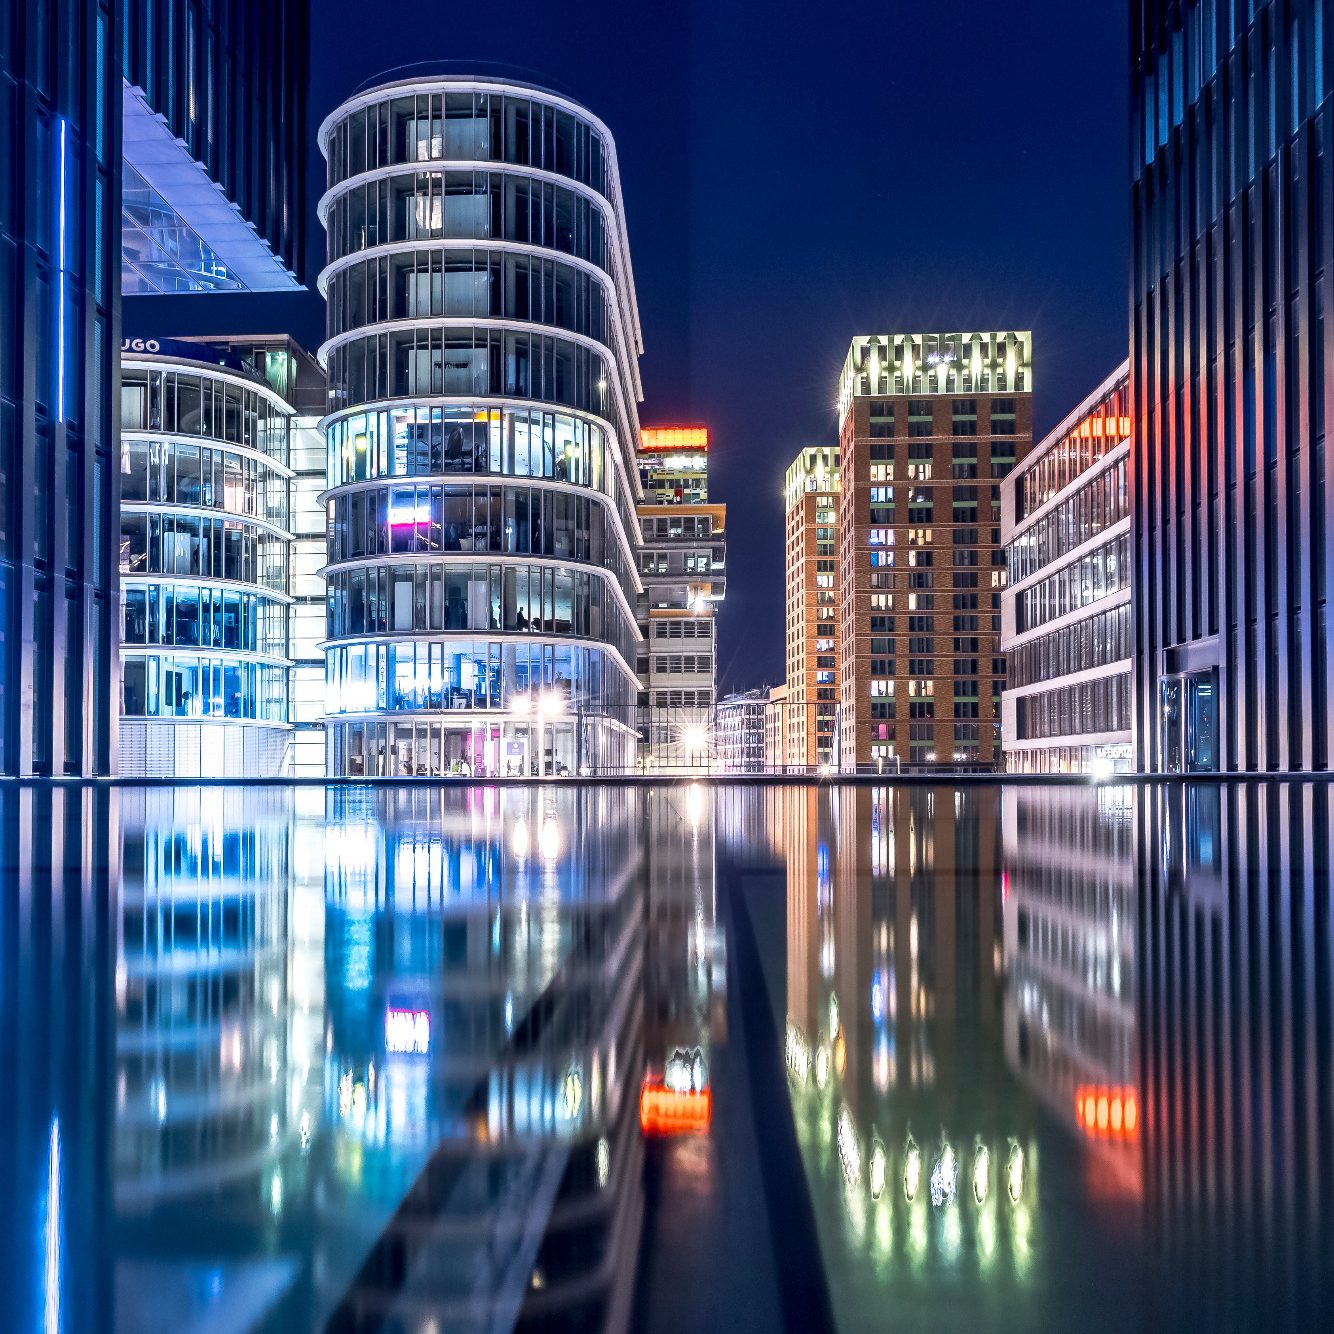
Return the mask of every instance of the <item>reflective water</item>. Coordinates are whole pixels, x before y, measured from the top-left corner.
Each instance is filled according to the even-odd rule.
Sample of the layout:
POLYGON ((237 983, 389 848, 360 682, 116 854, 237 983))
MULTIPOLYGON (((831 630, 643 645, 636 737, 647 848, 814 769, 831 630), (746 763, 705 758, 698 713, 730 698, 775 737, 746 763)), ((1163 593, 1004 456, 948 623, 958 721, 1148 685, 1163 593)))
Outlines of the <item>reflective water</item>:
POLYGON ((1324 784, 1223 788, 480 789, 0 791, 0 1049, 10 1089, 0 1120, 0 1330, 463 1330, 1328 1328, 1334 1319, 1334 939, 1327 863, 1334 813, 1324 784))

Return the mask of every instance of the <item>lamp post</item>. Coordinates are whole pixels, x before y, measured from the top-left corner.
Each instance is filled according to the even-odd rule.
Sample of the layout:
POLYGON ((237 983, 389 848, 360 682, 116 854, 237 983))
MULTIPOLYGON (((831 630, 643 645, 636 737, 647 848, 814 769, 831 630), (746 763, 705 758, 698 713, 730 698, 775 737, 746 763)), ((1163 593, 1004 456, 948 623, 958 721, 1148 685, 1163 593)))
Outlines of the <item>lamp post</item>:
POLYGON ((539 757, 539 776, 545 777, 545 732, 547 721, 563 716, 565 712, 565 699, 559 691, 552 689, 546 689, 541 692, 537 704, 539 757))

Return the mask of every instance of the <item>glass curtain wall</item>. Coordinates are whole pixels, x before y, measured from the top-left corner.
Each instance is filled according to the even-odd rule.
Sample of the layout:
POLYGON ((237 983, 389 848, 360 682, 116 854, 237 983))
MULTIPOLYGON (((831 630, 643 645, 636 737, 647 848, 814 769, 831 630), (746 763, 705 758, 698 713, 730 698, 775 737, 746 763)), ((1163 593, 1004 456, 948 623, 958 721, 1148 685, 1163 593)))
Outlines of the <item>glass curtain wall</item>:
POLYGON ((330 379, 326 687, 330 773, 359 775, 554 775, 631 769, 635 763, 639 576, 635 523, 639 332, 614 147, 598 119, 556 94, 511 84, 435 77, 372 89, 335 110, 319 131, 330 186, 320 211, 328 233, 328 338, 321 352, 330 379))
POLYGON ((286 736, 290 724, 289 585, 291 555, 289 433, 292 409, 264 386, 241 373, 159 358, 125 361, 121 386, 120 520, 122 773, 205 773, 235 755, 245 755, 244 772, 285 772, 286 736), (224 727, 234 738, 257 727, 273 734, 235 749, 221 732, 206 738, 202 728, 224 727))

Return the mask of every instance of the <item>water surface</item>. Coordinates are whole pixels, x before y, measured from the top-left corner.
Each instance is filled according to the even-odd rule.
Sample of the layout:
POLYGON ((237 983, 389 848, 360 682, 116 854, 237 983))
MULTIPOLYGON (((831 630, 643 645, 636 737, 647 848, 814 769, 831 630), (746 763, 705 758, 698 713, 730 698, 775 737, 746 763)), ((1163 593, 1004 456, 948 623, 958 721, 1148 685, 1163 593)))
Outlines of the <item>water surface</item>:
POLYGON ((464 1330, 1329 1328, 1334 1310, 1334 1112, 1328 790, 1325 786, 624 788, 561 784, 529 788, 3 790, 0 794, 0 1048, 11 1085, 0 1120, 0 1326, 7 1330, 464 1330))

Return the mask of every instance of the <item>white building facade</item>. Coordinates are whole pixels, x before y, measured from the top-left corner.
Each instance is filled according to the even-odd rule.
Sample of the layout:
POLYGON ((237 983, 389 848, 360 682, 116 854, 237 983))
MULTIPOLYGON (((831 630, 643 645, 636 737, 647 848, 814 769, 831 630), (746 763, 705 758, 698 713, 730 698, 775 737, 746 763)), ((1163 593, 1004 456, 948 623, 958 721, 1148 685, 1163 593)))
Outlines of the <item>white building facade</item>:
POLYGON ((1001 515, 1009 583, 1002 595, 1002 648, 1007 658, 1007 685, 1002 697, 1001 732, 1007 772, 1112 774, 1133 768, 1131 708, 1131 616, 1130 511, 1127 472, 1131 443, 1128 363, 1122 366, 1047 436, 1001 484, 1001 515))
POLYGON ((581 106, 546 90, 490 80, 431 78, 382 86, 359 94, 333 112, 319 130, 330 184, 319 210, 328 234, 328 264, 319 280, 328 302, 328 338, 320 353, 329 375, 326 693, 329 772, 336 775, 531 774, 625 771, 636 764, 639 642, 636 505, 640 334, 614 144, 605 126, 581 106))
POLYGON ((158 355, 127 355, 122 362, 120 469, 121 676, 119 773, 123 776, 282 776, 291 773, 289 590, 291 553, 289 452, 293 407, 241 358, 198 347, 153 341, 158 355))

